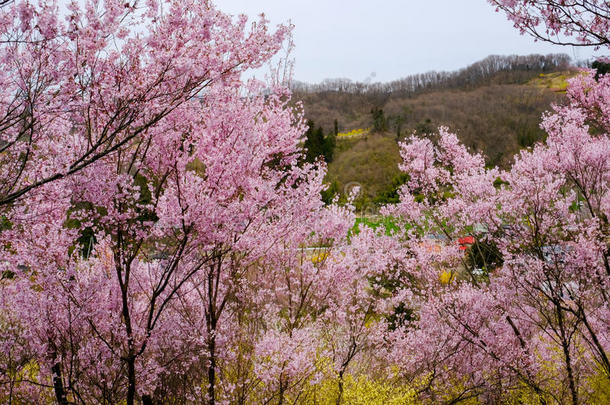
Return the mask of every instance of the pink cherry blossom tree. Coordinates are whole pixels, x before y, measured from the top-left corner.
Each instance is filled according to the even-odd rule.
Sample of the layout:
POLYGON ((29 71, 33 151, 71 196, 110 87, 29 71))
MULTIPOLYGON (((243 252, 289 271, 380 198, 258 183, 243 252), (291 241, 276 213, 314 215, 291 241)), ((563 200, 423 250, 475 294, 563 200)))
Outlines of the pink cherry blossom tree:
MULTIPOLYGON (((395 344, 389 353, 391 360, 402 366, 404 376, 421 387, 420 392, 438 401, 459 401, 475 397, 491 403, 525 395, 530 402, 579 404, 607 400, 602 387, 610 381, 608 312, 609 260, 610 253, 607 203, 610 187, 608 116, 609 77, 584 72, 569 82, 566 102, 543 117, 542 127, 548 134, 547 140, 519 153, 510 169, 485 168, 482 156, 471 154, 447 128, 441 128, 438 137, 414 137, 402 146, 403 167, 411 178, 401 191, 401 203, 386 210, 405 219, 411 227, 404 237, 408 251, 414 252, 413 246, 424 246, 436 235, 432 246, 438 257, 419 253, 419 264, 429 266, 431 275, 412 283, 419 270, 415 266, 409 276, 396 279, 396 285, 404 290, 404 302, 416 313, 413 319, 389 335, 395 344), (460 255, 455 243, 467 234, 473 243, 460 255)), ((608 8, 606 2, 494 1, 522 31, 551 42, 566 43, 559 35, 576 36, 576 45, 608 47, 608 8)))
POLYGON ((420 235, 444 234, 448 250, 455 250, 455 242, 460 236, 473 235, 475 242, 449 271, 456 273, 445 286, 428 289, 420 285, 419 299, 409 304, 419 311, 419 319, 399 333, 397 346, 414 353, 405 364, 407 370, 433 374, 428 384, 438 383, 437 388, 451 386, 456 379, 464 385, 456 397, 481 396, 498 401, 503 389, 525 384, 540 402, 590 402, 593 388, 585 382, 598 377, 610 382, 608 315, 608 287, 610 282, 608 232, 609 213, 605 202, 610 194, 610 138, 607 132, 607 116, 599 114, 607 107, 604 95, 610 94, 610 77, 602 76, 597 83, 590 71, 571 80, 567 104, 544 116, 542 127, 549 133, 546 141, 520 153, 509 170, 485 169, 482 157, 471 154, 457 141, 457 137, 441 127, 439 139, 413 138, 401 148, 405 162, 401 168, 410 175, 410 180, 401 190, 401 203, 393 210, 418 228, 420 235), (486 255, 482 250, 491 248, 494 254, 486 255))
POLYGON ((599 0, 565 1, 557 0, 487 0, 499 10, 504 11, 509 19, 522 33, 526 33, 540 40, 557 44, 577 46, 584 46, 607 47, 610 43, 610 8, 607 1, 599 0))
MULTIPOLYGON (((285 93, 263 97, 255 85, 246 96, 238 83, 213 86, 204 100, 185 105, 151 130, 153 139, 148 145, 109 156, 67 179, 40 188, 54 190, 65 183, 63 205, 54 200, 55 222, 38 221, 42 231, 33 236, 28 218, 50 208, 44 194, 32 189, 22 212, 14 208, 10 228, 2 235, 12 242, 8 268, 22 267, 26 270, 16 273, 9 287, 19 284, 30 294, 18 293, 25 309, 40 321, 26 323, 22 328, 39 326, 37 344, 59 371, 53 371, 58 399, 66 403, 68 395, 89 402, 107 394, 109 403, 125 396, 132 401, 138 392, 153 394, 166 369, 180 365, 159 363, 179 331, 192 340, 201 335, 200 349, 192 351, 205 363, 207 388, 203 399, 215 404, 217 372, 223 356, 225 333, 230 337, 231 313, 240 298, 249 299, 248 279, 256 271, 273 271, 260 265, 266 255, 288 235, 308 235, 302 223, 314 222, 323 207, 320 198, 323 172, 312 166, 299 167, 299 144, 302 127, 287 104, 285 93), (79 376, 62 358, 90 360, 70 336, 76 330, 106 355, 107 373, 83 376, 85 366, 78 364, 79 376), (118 386, 103 393, 82 383, 87 379, 106 381, 113 374, 118 386), (33 244, 54 245, 54 260, 49 260, 49 250, 32 251, 33 244), (180 311, 179 302, 193 302, 193 295, 200 301, 186 313, 180 311), (204 333, 179 328, 199 325, 204 333), (40 306, 41 298, 52 293, 47 305, 40 306), (98 302, 109 304, 102 312, 98 302), (80 247, 81 236, 90 236, 80 247), (65 348, 61 354, 51 346, 65 348), (67 347, 54 341, 71 342, 67 347), (193 323, 198 313, 201 324, 193 323)), ((294 255, 290 248, 281 252, 294 255)), ((89 372, 101 373, 97 367, 89 372)))
POLYGON ((149 136, 149 130, 180 106, 199 96, 210 84, 261 64, 277 51, 281 39, 286 36, 287 27, 280 27, 276 33, 268 34, 265 19, 255 23, 248 29, 246 17, 242 16, 235 20, 217 11, 209 2, 181 1, 110 1, 61 2, 52 0, 28 1, 16 0, 0 8, 0 84, 3 89, 0 101, 0 151, 2 155, 0 191, 0 205, 4 207, 31 190, 77 172, 104 157, 136 146, 149 136), (50 149, 56 152, 53 158, 48 158, 50 149))
POLYGON ((261 64, 277 51, 288 32, 285 27, 270 35, 263 19, 247 31, 245 18, 231 19, 205 2, 151 2, 143 3, 103 2, 71 3, 67 11, 54 2, 16 2, 2 9, 3 51, 4 116, 2 137, 3 205, 3 270, 10 280, 3 281, 8 325, 32 346, 29 367, 39 368, 36 378, 20 378, 31 386, 30 398, 47 395, 50 388, 59 403, 78 403, 150 400, 166 370, 179 368, 183 355, 168 364, 166 352, 188 324, 176 314, 179 300, 186 294, 202 293, 205 335, 201 350, 206 362, 206 401, 215 403, 219 337, 226 309, 233 303, 249 270, 282 235, 282 229, 319 210, 322 172, 313 167, 298 167, 299 144, 303 126, 287 105, 288 95, 281 89, 264 98, 258 85, 244 86, 238 78, 241 71, 261 64))

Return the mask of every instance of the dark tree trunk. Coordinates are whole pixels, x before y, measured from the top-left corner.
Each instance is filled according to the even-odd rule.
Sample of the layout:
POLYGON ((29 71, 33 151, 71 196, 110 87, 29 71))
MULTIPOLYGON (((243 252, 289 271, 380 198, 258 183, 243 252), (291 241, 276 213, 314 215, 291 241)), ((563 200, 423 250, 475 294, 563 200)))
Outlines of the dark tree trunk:
POLYGON ((571 396, 572 405, 579 405, 578 393, 575 381, 570 350, 570 343, 567 335, 565 317, 559 301, 557 299, 554 303, 556 308, 556 312, 560 334, 561 343, 563 351, 565 363, 571 396))
POLYGON ((210 339, 208 346, 209 354, 208 379, 208 401, 209 405, 215 405, 215 391, 216 369, 215 344, 215 338, 213 335, 210 339))
POLYGON ((343 371, 342 369, 340 373, 339 373, 338 392, 339 390, 338 395, 336 401, 336 405, 340 405, 342 401, 342 398, 344 390, 343 371))
POLYGON ((56 398, 59 405, 69 405, 66 393, 63 385, 63 381, 61 375, 61 367, 59 363, 55 363, 51 368, 53 385, 56 398))
POLYGON ((571 357, 569 352, 569 348, 564 343, 563 348, 568 376, 570 390, 571 394, 572 404, 577 405, 579 404, 578 395, 575 383, 574 378, 571 362, 571 357))
POLYGON ((285 388, 281 380, 281 375, 280 377, 280 383, 279 400, 278 405, 283 405, 284 401, 284 394, 285 388))
POLYGON ((130 356, 127 360, 128 382, 127 401, 127 405, 135 405, 136 389, 136 382, 135 363, 135 359, 130 356))

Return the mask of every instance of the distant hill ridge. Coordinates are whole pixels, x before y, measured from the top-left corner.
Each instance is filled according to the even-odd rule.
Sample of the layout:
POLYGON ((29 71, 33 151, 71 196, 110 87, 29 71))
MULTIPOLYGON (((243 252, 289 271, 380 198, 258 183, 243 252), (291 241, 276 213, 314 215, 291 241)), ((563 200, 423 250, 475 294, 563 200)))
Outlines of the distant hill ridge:
POLYGON ((517 84, 526 82, 537 74, 568 69, 571 59, 567 54, 550 54, 546 55, 532 54, 530 55, 491 55, 482 60, 456 71, 431 71, 424 73, 410 75, 400 79, 384 83, 368 83, 339 78, 335 79, 327 79, 317 84, 295 81, 291 85, 292 90, 297 93, 343 92, 344 93, 377 95, 381 94, 406 95, 411 95, 430 90, 455 88, 460 89, 492 84, 517 84))

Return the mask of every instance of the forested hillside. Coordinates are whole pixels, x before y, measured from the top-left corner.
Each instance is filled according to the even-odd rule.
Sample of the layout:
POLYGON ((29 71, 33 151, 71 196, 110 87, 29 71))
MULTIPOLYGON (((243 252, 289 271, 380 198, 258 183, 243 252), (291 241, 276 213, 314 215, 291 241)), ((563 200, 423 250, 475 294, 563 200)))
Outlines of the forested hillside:
POLYGON ((367 84, 338 79, 325 81, 317 85, 297 83, 293 86, 296 98, 303 101, 307 118, 313 122, 318 133, 320 126, 326 134, 335 134, 335 120, 338 134, 336 151, 330 160, 327 181, 336 190, 342 190, 347 183, 356 182, 362 186, 364 195, 370 200, 380 200, 380 193, 390 192, 399 172, 397 164, 400 160, 398 142, 415 133, 435 133, 440 126, 446 126, 457 133, 461 141, 471 149, 486 155, 486 164, 506 166, 519 149, 533 145, 545 135, 539 125, 542 114, 549 109, 552 103, 561 103, 564 96, 566 79, 576 74, 576 70, 568 65, 568 55, 526 56, 491 56, 457 72, 432 72, 410 76, 394 82, 382 84, 367 84), (360 133, 355 136, 345 136, 351 131, 360 133))

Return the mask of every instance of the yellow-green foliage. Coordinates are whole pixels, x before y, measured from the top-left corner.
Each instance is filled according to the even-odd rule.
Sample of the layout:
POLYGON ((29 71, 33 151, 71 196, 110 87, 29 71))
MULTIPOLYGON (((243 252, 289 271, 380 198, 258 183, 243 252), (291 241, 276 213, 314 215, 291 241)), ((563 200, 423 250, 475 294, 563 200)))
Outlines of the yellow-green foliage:
MULTIPOLYGON (((415 397, 415 391, 407 386, 395 385, 390 382, 385 381, 375 380, 363 375, 356 377, 350 375, 344 376, 343 389, 344 389, 341 404, 348 405, 403 405, 416 404, 415 397)), ((306 395, 308 399, 307 403, 314 405, 335 405, 339 394, 338 378, 330 378, 324 380, 318 384, 310 386, 306 395)))
MULTIPOLYGON (((31 404, 30 400, 24 398, 21 393, 26 386, 33 383, 38 385, 39 381, 40 367, 38 363, 32 360, 24 364, 17 370, 5 370, 7 377, 13 382, 13 391, 11 401, 10 403, 14 405, 22 405, 31 404)), ((49 389, 38 398, 40 404, 52 404, 54 403, 52 390, 49 389)), ((0 403, 8 403, 8 396, 4 396, 0 395, 0 403)))
POLYGON ((565 92, 568 84, 567 80, 577 75, 579 73, 575 71, 567 71, 565 72, 541 73, 538 78, 533 79, 528 82, 529 85, 531 85, 542 88, 547 88, 557 92, 565 92))
MULTIPOLYGON (((555 397, 548 393, 538 394, 530 387, 523 383, 521 387, 517 387, 514 389, 505 391, 501 399, 503 404, 510 405, 537 405, 542 403, 553 404, 557 403, 558 397, 561 403, 568 402, 567 392, 564 392, 564 398, 556 395, 559 393, 558 389, 565 391, 568 387, 562 387, 561 379, 555 381, 558 386, 555 389, 555 397)), ((608 377, 601 372, 594 377, 587 379, 589 388, 586 392, 582 390, 579 394, 582 403, 593 405, 605 405, 610 403, 610 384, 608 384, 608 377)), ((478 404, 480 401, 474 403, 478 404)))
POLYGON ((353 137, 363 135, 369 132, 370 132, 371 128, 358 128, 356 129, 352 129, 351 131, 347 132, 341 132, 336 135, 340 138, 343 137, 353 137))
POLYGON ((382 190, 386 189, 392 183, 392 179, 400 173, 398 165, 401 161, 398 144, 393 136, 386 136, 379 134, 372 134, 365 137, 350 139, 338 144, 334 159, 329 165, 327 179, 329 183, 336 180, 339 190, 343 191, 344 186, 352 182, 356 182, 361 186, 360 195, 372 198, 382 190))
POLYGON ((444 285, 450 284, 454 279, 454 274, 453 272, 449 270, 446 270, 442 272, 439 277, 439 281, 444 285))
POLYGON ((329 252, 325 251, 324 252, 318 253, 312 256, 311 259, 312 263, 316 264, 321 263, 323 263, 329 255, 329 252))
POLYGON ((608 375, 600 369, 598 373, 594 376, 590 378, 588 382, 591 389, 591 393, 588 399, 590 403, 595 405, 610 404, 610 384, 608 383, 609 379, 608 375))

